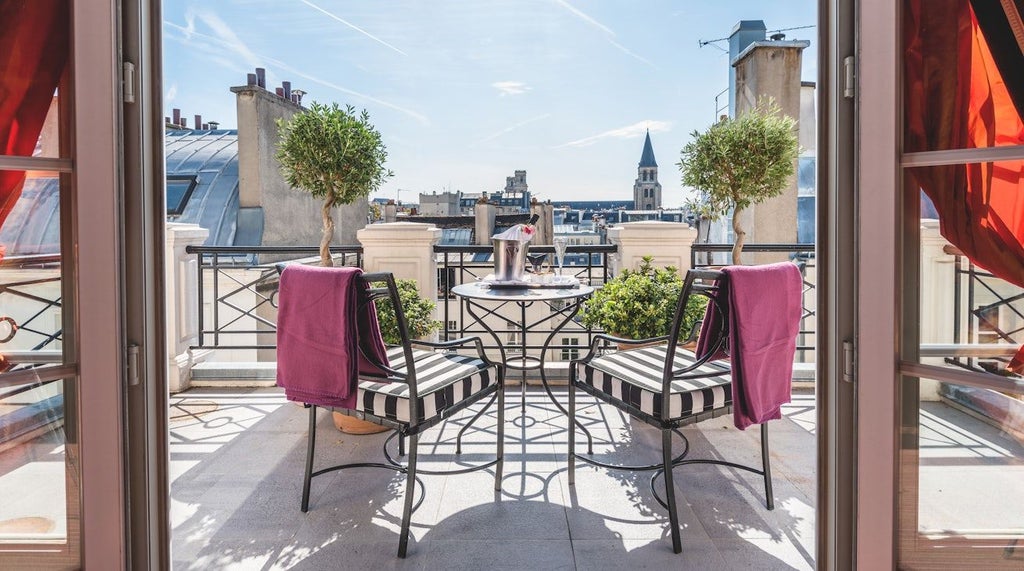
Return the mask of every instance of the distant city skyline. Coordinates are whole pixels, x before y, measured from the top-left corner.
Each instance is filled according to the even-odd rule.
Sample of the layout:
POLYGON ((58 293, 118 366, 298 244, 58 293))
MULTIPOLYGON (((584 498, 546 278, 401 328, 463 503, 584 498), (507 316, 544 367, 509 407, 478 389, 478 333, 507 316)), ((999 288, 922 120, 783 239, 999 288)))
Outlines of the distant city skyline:
MULTIPOLYGON (((704 130, 716 119, 715 96, 728 87, 727 42, 719 41, 700 47, 698 42, 726 38, 739 20, 764 20, 769 31, 814 25, 817 5, 809 0, 762 2, 681 3, 664 0, 629 3, 550 0, 455 1, 370 3, 347 0, 224 0, 215 3, 190 0, 164 1, 164 76, 165 116, 176 106, 188 117, 198 113, 228 129, 236 127, 235 100, 228 87, 242 84, 255 67, 266 67, 268 90, 286 80, 307 93, 302 102, 336 102, 367 110, 388 147, 388 166, 395 174, 375 196, 416 200, 417 193, 498 191, 515 170, 527 170, 530 191, 541 200, 630 200, 646 130, 650 131, 666 208, 680 205, 686 197, 675 162, 693 130, 704 130)), ((816 29, 787 30, 787 39, 811 39, 811 47, 803 52, 803 80, 816 80, 816 29)))

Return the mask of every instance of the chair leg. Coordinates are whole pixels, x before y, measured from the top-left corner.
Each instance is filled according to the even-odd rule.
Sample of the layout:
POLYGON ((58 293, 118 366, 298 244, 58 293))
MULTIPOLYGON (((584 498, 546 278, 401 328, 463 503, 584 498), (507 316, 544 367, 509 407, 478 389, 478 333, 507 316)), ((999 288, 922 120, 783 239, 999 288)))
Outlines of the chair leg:
POLYGON ((419 434, 415 434, 410 437, 410 442, 407 466, 407 480, 405 494, 403 515, 400 533, 400 540, 398 554, 398 558, 405 558, 407 551, 410 524, 415 491, 416 477, 415 473, 416 469, 419 434))
POLYGON ((309 405, 309 418, 307 454, 305 469, 301 505, 301 511, 305 513, 308 509, 313 462, 315 449, 316 433, 316 405, 309 405))
POLYGON ((504 389, 504 369, 499 366, 498 371, 497 410, 497 445, 496 449, 497 459, 497 463, 495 466, 495 483, 494 487, 495 491, 501 491, 503 472, 504 429, 504 412, 505 408, 504 389))
POLYGON ((668 506, 672 540, 673 546, 673 551, 677 554, 681 552, 681 539, 677 512, 673 479, 672 464, 673 459, 672 448, 672 431, 665 427, 662 432, 663 461, 664 479, 666 490, 666 502, 668 506))
POLYGON ((575 417, 575 376, 571 367, 568 391, 569 395, 568 402, 568 481, 569 486, 574 486, 575 482, 575 434, 576 430, 575 417))
POLYGON ((405 437, 403 434, 399 434, 398 439, 398 452, 399 456, 405 456, 405 437))
POLYGON ((761 438, 762 458, 765 486, 766 500, 767 510, 774 510, 774 501, 770 465, 767 423, 761 423, 761 438))

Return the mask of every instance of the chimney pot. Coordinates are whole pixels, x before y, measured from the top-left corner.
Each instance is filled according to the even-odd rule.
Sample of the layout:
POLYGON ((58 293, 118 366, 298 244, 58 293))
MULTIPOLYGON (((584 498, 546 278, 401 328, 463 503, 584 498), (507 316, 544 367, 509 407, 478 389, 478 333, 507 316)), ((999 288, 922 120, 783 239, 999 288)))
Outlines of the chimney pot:
POLYGON ((209 125, 206 123, 204 123, 202 127, 203 130, 209 130, 209 125))
POLYGON ((285 99, 291 100, 291 81, 283 81, 282 84, 283 91, 283 95, 285 99))
POLYGON ((275 90, 276 95, 283 98, 284 96, 284 91, 282 87, 276 87, 275 90))
POLYGON ((166 116, 165 117, 165 124, 170 124, 170 117, 166 116))
POLYGON ((179 108, 173 108, 172 111, 173 122, 175 125, 179 125, 181 121, 181 112, 179 108))
POLYGON ((255 73, 251 73, 247 74, 247 86, 253 87, 252 86, 257 86, 257 77, 255 73))
POLYGON ((219 122, 215 121, 210 121, 208 124, 212 130, 217 130, 219 126, 219 122))
POLYGON ((199 131, 202 127, 202 119, 201 115, 198 114, 194 116, 195 124, 195 129, 199 131))
POLYGON ((266 87, 265 72, 265 68, 261 68, 257 67, 255 71, 256 71, 257 85, 258 86, 265 89, 266 87))

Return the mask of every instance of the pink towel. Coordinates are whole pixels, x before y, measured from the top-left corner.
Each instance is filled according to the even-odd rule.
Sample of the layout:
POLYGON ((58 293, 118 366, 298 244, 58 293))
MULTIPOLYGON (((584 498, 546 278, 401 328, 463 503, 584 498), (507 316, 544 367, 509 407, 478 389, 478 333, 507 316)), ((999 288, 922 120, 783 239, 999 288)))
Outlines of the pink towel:
POLYGON ((387 367, 388 363, 374 308, 370 303, 359 310, 360 294, 356 277, 362 273, 362 269, 349 267, 329 268, 291 264, 282 272, 279 289, 279 307, 277 325, 277 384, 284 388, 287 399, 322 406, 354 408, 359 374, 378 376, 384 375, 363 353, 387 367))
POLYGON ((697 350, 698 356, 709 350, 710 334, 716 326, 716 319, 729 319, 734 425, 742 430, 751 425, 781 418, 781 406, 790 402, 793 362, 802 311, 802 276, 794 264, 786 262, 759 266, 730 266, 723 269, 726 276, 718 295, 725 295, 727 316, 720 315, 714 304, 709 304, 702 328, 697 350))

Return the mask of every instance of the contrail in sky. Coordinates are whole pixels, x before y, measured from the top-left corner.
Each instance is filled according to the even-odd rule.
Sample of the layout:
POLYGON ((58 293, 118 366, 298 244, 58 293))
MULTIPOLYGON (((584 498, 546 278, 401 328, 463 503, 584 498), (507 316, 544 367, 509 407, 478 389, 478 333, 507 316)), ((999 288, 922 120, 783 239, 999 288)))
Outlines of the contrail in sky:
POLYGON ((332 19, 353 29, 371 39, 387 47, 406 57, 408 54, 391 44, 353 24, 311 2, 307 0, 299 0, 304 4, 318 11, 332 19))

